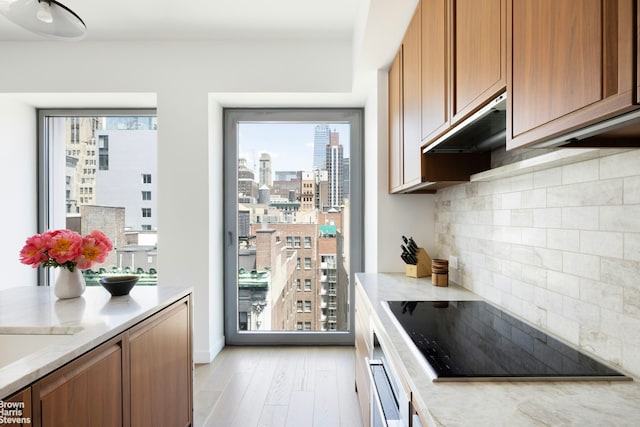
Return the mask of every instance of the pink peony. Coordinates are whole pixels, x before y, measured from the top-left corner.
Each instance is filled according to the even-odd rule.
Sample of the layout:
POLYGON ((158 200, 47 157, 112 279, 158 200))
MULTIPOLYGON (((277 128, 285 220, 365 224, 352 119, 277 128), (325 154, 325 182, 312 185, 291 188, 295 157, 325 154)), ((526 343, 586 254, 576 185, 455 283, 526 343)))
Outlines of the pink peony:
POLYGON ((45 232, 43 235, 47 241, 49 257, 59 264, 63 264, 70 261, 75 262, 77 257, 80 255, 82 247, 82 238, 77 232, 64 229, 62 230, 58 230, 45 232))
POLYGON ((113 245, 109 238, 101 231, 95 230, 84 237, 73 231, 65 229, 48 231, 42 234, 37 234, 29 238, 20 252, 20 261, 35 268, 41 265, 45 267, 62 267, 73 271, 76 267, 80 269, 88 269, 95 263, 101 263, 105 261, 109 252, 113 249, 113 245))
POLYGON ((36 234, 26 240, 26 243, 20 252, 20 260, 22 264, 30 265, 34 268, 38 268, 39 264, 48 260, 47 252, 47 239, 40 234, 36 234))
POLYGON ((97 230, 95 230, 83 238, 81 254, 77 261, 77 267, 84 270, 92 267, 94 263, 101 263, 105 261, 110 250, 113 249, 113 245, 105 234, 97 230))

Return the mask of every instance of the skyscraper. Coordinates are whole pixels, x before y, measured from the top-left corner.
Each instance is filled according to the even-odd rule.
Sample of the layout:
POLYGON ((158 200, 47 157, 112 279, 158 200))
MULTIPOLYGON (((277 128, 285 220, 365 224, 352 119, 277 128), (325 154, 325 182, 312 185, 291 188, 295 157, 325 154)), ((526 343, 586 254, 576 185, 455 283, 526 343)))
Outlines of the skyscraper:
POLYGON ((330 143, 326 148, 326 168, 328 175, 328 200, 328 206, 331 208, 335 208, 339 209, 343 204, 344 194, 344 166, 343 168, 344 158, 343 148, 339 141, 339 133, 335 132, 330 132, 330 143))
POLYGON ((313 165, 313 169, 318 170, 324 170, 326 166, 326 149, 330 142, 330 136, 331 132, 329 126, 325 124, 321 125, 317 125, 315 128, 314 139, 313 165))

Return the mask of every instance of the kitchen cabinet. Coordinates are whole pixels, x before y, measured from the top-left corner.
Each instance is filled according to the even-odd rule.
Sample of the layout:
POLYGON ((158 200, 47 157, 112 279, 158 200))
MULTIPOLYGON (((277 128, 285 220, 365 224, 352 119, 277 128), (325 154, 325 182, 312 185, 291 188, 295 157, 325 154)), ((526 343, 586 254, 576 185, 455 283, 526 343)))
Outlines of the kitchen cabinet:
POLYGON ((508 72, 507 148, 512 149, 527 146, 561 136, 567 133, 638 108, 638 60, 635 45, 637 41, 637 0, 582 0, 578 3, 552 0, 513 0, 509 43, 508 49, 512 58, 508 72))
POLYGON ((5 404, 0 410, 0 414, 3 418, 3 422, 0 422, 2 425, 15 427, 24 426, 32 426, 31 420, 33 419, 32 410, 31 391, 31 387, 28 387, 1 401, 5 404))
POLYGON ((402 128, 402 96, 401 92, 402 88, 402 48, 400 48, 393 61, 389 73, 389 143, 389 192, 392 193, 401 190, 404 181, 403 174, 403 161, 404 163, 402 140, 403 133, 402 128))
POLYGON ((421 66, 422 136, 424 146, 433 141, 501 93, 505 91, 506 81, 507 5, 506 0, 422 0, 421 66))
POLYGON ((356 280, 355 329, 355 383, 364 426, 370 426, 371 410, 370 412, 371 385, 369 373, 368 361, 372 356, 372 331, 370 323, 370 313, 367 308, 364 298, 366 298, 360 284, 356 280))
POLYGON ((78 425, 89 426, 125 426, 123 400, 124 392, 123 357, 124 353, 122 336, 98 347, 37 382, 33 386, 34 414, 34 424, 45 427, 78 425))
POLYGON ((183 299, 146 322, 131 329, 129 333, 129 361, 131 392, 131 425, 136 427, 143 426, 165 426, 169 427, 182 426, 190 426, 192 422, 192 390, 191 337, 188 299, 183 299))
POLYGON ((421 104, 419 88, 420 82, 420 7, 419 5, 408 27, 399 50, 391 66, 389 74, 389 192, 399 192, 403 189, 421 183, 420 149, 421 143, 421 104))
POLYGON ((100 345, 32 384, 33 416, 33 425, 46 427, 75 425, 92 426, 191 426, 193 421, 192 370, 192 340, 190 298, 187 296, 100 345))
MULTIPOLYGON (((433 193, 436 189, 470 180, 467 168, 457 168, 461 164, 468 164, 472 156, 466 154, 462 162, 452 161, 433 167, 434 157, 425 157, 421 151, 424 146, 438 138, 505 90, 506 80, 506 0, 422 0, 417 7, 389 73, 389 193, 433 193)), ((482 155, 470 173, 482 171, 489 168, 482 155)))

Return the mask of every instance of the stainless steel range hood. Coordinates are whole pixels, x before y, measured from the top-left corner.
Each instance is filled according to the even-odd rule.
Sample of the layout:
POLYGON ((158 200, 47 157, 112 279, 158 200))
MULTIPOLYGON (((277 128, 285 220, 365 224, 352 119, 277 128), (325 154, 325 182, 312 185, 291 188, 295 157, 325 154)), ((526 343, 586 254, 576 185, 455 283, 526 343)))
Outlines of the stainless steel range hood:
POLYGON ((507 93, 502 93, 482 108, 458 124, 452 129, 427 146, 423 148, 423 153, 457 153, 490 151, 506 144, 506 107, 507 93))
MULTIPOLYGON (((491 151, 497 148, 504 147, 507 141, 506 128, 507 115, 506 110, 507 93, 502 93, 478 111, 459 123, 453 128, 422 149, 423 154, 432 153, 467 153, 491 151)), ((632 147, 640 147, 640 108, 596 123, 581 127, 530 145, 525 148, 580 147, 605 147, 609 148, 632 147)))

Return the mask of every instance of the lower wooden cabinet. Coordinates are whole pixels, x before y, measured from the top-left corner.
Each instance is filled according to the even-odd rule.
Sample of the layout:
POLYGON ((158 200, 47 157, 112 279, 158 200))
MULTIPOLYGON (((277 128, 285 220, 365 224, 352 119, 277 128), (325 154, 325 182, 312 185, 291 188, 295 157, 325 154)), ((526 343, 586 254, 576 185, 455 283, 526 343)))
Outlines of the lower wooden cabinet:
POLYGON ((185 297, 175 303, 32 384, 29 388, 9 398, 25 403, 25 412, 35 427, 65 427, 74 426, 109 427, 114 426, 135 427, 148 426, 187 427, 193 425, 193 398, 192 393, 193 375, 190 297, 185 297))
POLYGON ((2 421, 0 425, 15 427, 25 427, 32 426, 33 415, 32 412, 31 387, 28 387, 2 400, 2 406, 0 409, 0 417, 2 417, 2 421))
POLYGON ((89 352, 39 381, 33 385, 34 415, 34 425, 40 425, 44 427, 87 426, 125 426, 123 407, 124 378, 123 373, 123 339, 119 337, 89 352))
POLYGON ((192 422, 192 375, 189 307, 187 301, 183 300, 160 314, 154 319, 131 329, 129 335, 131 402, 131 426, 136 427, 142 426, 157 427, 165 426, 172 427, 190 426, 192 422))

